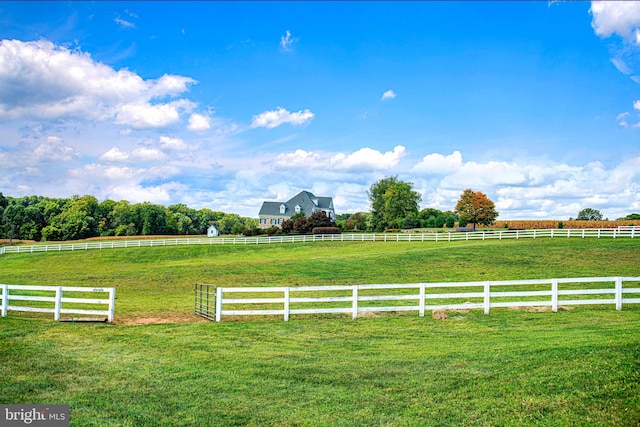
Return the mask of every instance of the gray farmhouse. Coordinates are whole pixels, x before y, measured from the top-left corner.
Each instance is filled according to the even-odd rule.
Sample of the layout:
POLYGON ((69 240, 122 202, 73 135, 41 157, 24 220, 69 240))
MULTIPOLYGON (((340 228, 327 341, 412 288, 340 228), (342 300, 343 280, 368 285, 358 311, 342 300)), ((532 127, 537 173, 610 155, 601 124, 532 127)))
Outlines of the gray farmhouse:
POLYGON ((274 226, 281 226, 284 220, 288 219, 296 213, 304 212, 307 218, 317 211, 323 211, 334 221, 336 220, 332 197, 316 197, 313 193, 306 191, 302 191, 286 202, 274 202, 264 201, 259 213, 259 228, 268 228, 274 226))

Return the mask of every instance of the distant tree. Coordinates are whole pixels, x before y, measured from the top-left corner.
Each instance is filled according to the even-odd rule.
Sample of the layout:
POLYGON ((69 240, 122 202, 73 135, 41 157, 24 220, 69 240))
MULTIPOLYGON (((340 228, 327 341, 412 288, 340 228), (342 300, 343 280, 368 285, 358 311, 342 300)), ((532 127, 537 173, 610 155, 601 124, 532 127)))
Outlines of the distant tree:
POLYGON ((618 220, 640 220, 640 213, 633 213, 621 218, 618 218, 618 220))
POLYGON ((143 203, 141 208, 142 230, 142 235, 161 235, 167 233, 167 214, 166 209, 162 206, 146 202, 143 203))
POLYGON ((426 221, 426 228, 435 228, 436 226, 436 217, 432 215, 426 221))
POLYGON ((309 226, 311 232, 314 228, 323 227, 336 227, 336 224, 326 212, 322 211, 316 211, 308 218, 309 226))
POLYGON ((493 202, 482 192, 475 192, 471 189, 467 189, 462 194, 456 206, 455 211, 460 220, 461 226, 463 222, 473 224, 474 230, 477 224, 478 224, 487 226, 494 222, 498 215, 493 202))
POLYGON ((59 215, 55 217, 50 225, 57 227, 61 231, 61 240, 68 240, 81 239, 98 236, 98 222, 96 219, 96 215, 98 207, 98 201, 94 196, 86 195, 82 197, 73 196, 67 208, 59 215))
POLYGON ((435 221, 435 227, 438 228, 443 228, 446 222, 446 216, 442 213, 438 215, 437 214, 435 221))
POLYGON ((310 226, 308 218, 304 217, 300 217, 294 220, 293 223, 293 229, 295 232, 303 234, 311 232, 312 228, 310 226))
POLYGON ((283 233, 290 234, 294 229, 294 222, 290 219, 285 219, 281 225, 281 229, 283 233))
POLYGON ((446 217, 446 221, 445 224, 447 228, 454 228, 456 220, 455 216, 451 215, 450 215, 446 217))
POLYGON ((418 218, 417 214, 413 213, 411 213, 405 217, 402 226, 401 224, 401 228, 408 229, 416 228, 420 226, 420 221, 418 218))
POLYGON ((443 213, 443 212, 437 209, 433 208, 425 208, 419 211, 419 219, 423 221, 425 221, 430 217, 432 216, 437 217, 443 213))
POLYGON ((362 231, 366 229, 366 223, 367 217, 366 219, 367 214, 359 212, 350 215, 346 223, 346 230, 353 230, 362 231))
POLYGON ((603 217, 602 213, 598 210, 591 208, 585 208, 578 213, 578 218, 577 216, 576 220, 591 221, 599 221, 603 219, 603 217))
POLYGON ((237 214, 226 214, 216 222, 216 226, 221 234, 232 234, 234 227, 240 226, 242 225, 242 221, 241 217, 237 214))
POLYGON ((418 204, 422 198, 413 188, 413 183, 398 180, 396 176, 392 176, 381 179, 372 185, 367 193, 371 204, 372 226, 378 232, 390 227, 397 226, 399 221, 405 219, 410 213, 418 214, 418 204))
POLYGON ((307 217, 305 212, 302 209, 300 212, 296 213, 290 217, 290 220, 294 222, 298 219, 301 218, 305 218, 307 217))

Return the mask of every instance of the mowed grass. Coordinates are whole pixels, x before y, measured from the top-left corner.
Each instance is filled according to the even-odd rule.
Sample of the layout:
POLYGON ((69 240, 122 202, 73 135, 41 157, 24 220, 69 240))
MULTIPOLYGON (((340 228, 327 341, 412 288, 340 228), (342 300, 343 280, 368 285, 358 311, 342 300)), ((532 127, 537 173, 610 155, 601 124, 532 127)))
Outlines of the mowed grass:
POLYGON ((556 313, 494 309, 486 316, 479 310, 452 314, 448 321, 417 317, 417 313, 384 315, 352 321, 350 316, 295 316, 286 324, 278 317, 216 323, 198 322, 140 325, 127 325, 139 317, 189 318, 193 310, 193 287, 196 281, 226 286, 321 285, 341 284, 524 279, 559 277, 639 275, 640 242, 635 240, 548 239, 494 242, 416 243, 326 243, 239 247, 206 246, 122 249, 66 253, 11 255, 0 258, 0 275, 2 283, 117 287, 116 325, 55 323, 49 315, 15 314, 0 320, 0 403, 65 403, 71 406, 71 426, 378 425, 444 425, 637 426, 640 420, 640 306, 627 306, 619 312, 612 306, 579 307, 556 313))

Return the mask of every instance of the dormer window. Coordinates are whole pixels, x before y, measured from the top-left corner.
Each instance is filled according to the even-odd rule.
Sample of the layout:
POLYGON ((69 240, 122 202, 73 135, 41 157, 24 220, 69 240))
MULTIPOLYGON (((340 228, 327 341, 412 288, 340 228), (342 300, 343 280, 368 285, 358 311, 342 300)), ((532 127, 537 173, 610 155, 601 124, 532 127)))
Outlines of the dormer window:
POLYGON ((286 209, 286 206, 283 204, 281 204, 280 207, 280 214, 284 214, 286 209))
POLYGON ((295 211, 296 213, 300 213, 301 211, 301 207, 300 205, 296 205, 295 207, 295 211))

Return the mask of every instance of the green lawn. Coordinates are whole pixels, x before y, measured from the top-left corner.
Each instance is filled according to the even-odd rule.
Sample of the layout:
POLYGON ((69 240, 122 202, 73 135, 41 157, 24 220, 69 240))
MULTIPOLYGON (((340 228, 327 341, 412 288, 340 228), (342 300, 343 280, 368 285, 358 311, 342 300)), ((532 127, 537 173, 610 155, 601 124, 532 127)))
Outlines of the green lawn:
POLYGON ((138 318, 192 319, 194 282, 203 282, 226 286, 321 285, 369 283, 404 283, 428 281, 492 280, 593 276, 639 275, 640 245, 637 240, 547 239, 510 241, 415 243, 325 243, 240 247, 208 246, 116 249, 43 254, 6 255, 0 258, 0 275, 2 283, 117 287, 116 325, 56 323, 47 315, 11 313, 0 321, 0 403, 69 403, 72 426, 385 425, 519 425, 562 426, 568 425, 637 426, 640 420, 640 305, 616 311, 613 306, 578 307, 556 313, 494 309, 486 316, 479 310, 452 314, 448 320, 417 317, 417 313, 384 315, 352 321, 349 315, 323 316, 295 316, 286 324, 278 317, 222 322, 181 322, 164 324, 128 325, 138 318))

